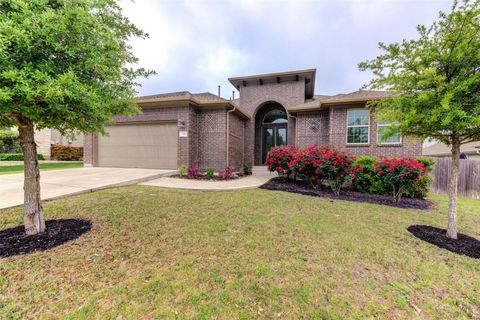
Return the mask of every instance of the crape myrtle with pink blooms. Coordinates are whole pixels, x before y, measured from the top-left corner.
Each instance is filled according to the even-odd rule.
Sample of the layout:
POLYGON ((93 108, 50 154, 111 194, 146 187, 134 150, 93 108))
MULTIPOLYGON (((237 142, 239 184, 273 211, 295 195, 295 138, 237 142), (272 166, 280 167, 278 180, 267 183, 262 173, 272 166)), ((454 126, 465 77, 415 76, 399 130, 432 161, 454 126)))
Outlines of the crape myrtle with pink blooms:
MULTIPOLYGON (((289 145, 274 147, 268 152, 266 162, 269 171, 276 172, 286 180, 297 177, 305 181, 315 188, 325 182, 328 184, 334 194, 338 195, 342 189, 353 187, 359 174, 370 174, 380 181, 383 191, 375 194, 392 194, 394 201, 398 203, 403 195, 412 195, 414 190, 421 191, 429 186, 421 182, 427 171, 425 167, 414 158, 383 158, 375 163, 375 170, 362 167, 362 162, 355 163, 355 157, 332 146, 319 146, 315 145, 302 149, 289 145)), ((353 189, 355 191, 366 191, 353 189)))

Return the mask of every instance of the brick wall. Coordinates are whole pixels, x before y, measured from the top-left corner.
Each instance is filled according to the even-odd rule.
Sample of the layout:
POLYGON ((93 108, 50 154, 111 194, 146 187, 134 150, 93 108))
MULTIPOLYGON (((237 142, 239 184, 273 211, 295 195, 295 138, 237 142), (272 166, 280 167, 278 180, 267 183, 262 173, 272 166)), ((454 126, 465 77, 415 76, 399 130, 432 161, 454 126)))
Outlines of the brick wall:
POLYGON ((329 115, 327 110, 323 112, 316 112, 302 113, 297 116, 297 128, 296 135, 297 133, 296 145, 302 148, 304 148, 314 144, 321 145, 325 145, 329 144, 329 115))
POLYGON ((204 169, 207 167, 213 167, 216 171, 225 170, 226 152, 226 108, 219 109, 203 110, 199 111, 197 116, 198 136, 198 159, 200 168, 204 169))
MULTIPOLYGON (((259 157, 255 159, 255 155, 258 154, 258 141, 255 141, 255 117, 257 112, 265 102, 272 101, 280 103, 287 111, 290 107, 304 103, 305 97, 305 85, 304 81, 290 81, 280 83, 260 85, 249 85, 245 87, 240 86, 240 96, 239 105, 246 113, 253 118, 246 123, 245 132, 245 162, 249 164, 260 164, 259 157)), ((292 144, 295 139, 295 121, 289 118, 287 142, 292 144)))
POLYGON ((238 115, 233 113, 229 113, 230 128, 229 131, 229 165, 232 165, 236 170, 240 170, 244 162, 244 144, 245 124, 245 120, 241 119, 238 115))
POLYGON ((347 151, 353 155, 368 155, 380 157, 383 156, 422 156, 422 142, 404 137, 402 139, 402 143, 398 145, 381 145, 377 144, 377 125, 372 114, 370 117, 370 143, 367 145, 359 145, 355 146, 351 145, 347 145, 346 139, 347 129, 347 112, 348 108, 358 108, 365 107, 365 105, 357 105, 359 104, 341 107, 332 107, 329 112, 330 122, 329 128, 330 138, 329 143, 339 148, 347 151))

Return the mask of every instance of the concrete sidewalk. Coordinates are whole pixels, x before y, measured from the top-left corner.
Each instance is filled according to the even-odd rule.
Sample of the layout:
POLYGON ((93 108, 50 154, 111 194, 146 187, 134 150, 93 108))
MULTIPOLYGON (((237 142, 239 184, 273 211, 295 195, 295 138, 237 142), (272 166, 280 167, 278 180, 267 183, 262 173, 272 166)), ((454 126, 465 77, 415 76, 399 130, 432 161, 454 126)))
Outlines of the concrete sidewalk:
POLYGON ((161 178, 142 183, 141 185, 153 186, 169 188, 184 189, 211 191, 219 191, 243 189, 256 188, 264 184, 272 178, 276 177, 276 174, 268 172, 265 166, 260 167, 254 167, 252 175, 233 180, 221 181, 196 180, 167 177, 161 177, 161 178))
MULTIPOLYGON (((45 171, 41 172, 41 194, 42 200, 52 199, 68 195, 83 193, 116 186, 135 184, 157 178, 174 173, 174 170, 141 169, 123 168, 114 168, 87 167, 83 168, 45 171)), ((0 209, 17 206, 23 204, 23 173, 11 174, 0 175, 0 209)))

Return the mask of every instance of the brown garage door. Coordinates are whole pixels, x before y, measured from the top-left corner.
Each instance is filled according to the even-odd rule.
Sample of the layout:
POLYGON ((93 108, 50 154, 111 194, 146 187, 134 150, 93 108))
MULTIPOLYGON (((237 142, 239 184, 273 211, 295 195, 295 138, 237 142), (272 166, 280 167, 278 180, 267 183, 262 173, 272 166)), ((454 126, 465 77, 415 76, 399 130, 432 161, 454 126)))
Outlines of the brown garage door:
POLYGON ((107 129, 109 136, 98 136, 98 156, 97 160, 98 166, 109 167, 148 168, 177 169, 177 123, 155 123, 153 124, 129 124, 109 126, 107 129))

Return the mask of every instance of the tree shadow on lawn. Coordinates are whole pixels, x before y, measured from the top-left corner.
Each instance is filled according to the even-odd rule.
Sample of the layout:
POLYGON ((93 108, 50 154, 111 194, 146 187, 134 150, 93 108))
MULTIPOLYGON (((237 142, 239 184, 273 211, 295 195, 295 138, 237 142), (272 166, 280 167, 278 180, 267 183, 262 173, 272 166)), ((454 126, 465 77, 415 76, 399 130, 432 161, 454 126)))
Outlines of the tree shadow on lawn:
POLYGON ((454 240, 446 236, 446 231, 447 230, 425 225, 412 225, 406 229, 416 237, 422 240, 439 247, 460 255, 464 255, 473 258, 480 259, 480 241, 472 237, 458 233, 458 239, 454 240))
POLYGON ((46 221, 46 232, 41 235, 33 235, 29 236, 25 234, 24 226, 19 226, 3 230, 0 230, 0 258, 4 258, 19 255, 23 255, 38 251, 44 251, 61 245, 69 241, 76 239, 85 233, 90 231, 92 227, 92 221, 81 219, 59 219, 46 221))

